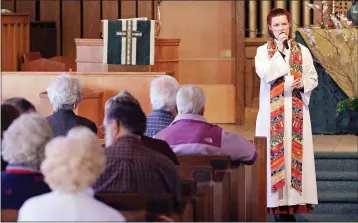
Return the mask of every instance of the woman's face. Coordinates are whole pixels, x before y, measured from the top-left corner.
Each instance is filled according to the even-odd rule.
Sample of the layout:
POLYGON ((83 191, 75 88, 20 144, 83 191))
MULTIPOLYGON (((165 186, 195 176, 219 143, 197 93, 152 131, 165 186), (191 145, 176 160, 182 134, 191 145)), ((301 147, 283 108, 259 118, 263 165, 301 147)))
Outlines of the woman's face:
POLYGON ((288 21, 286 15, 281 15, 272 18, 271 23, 269 26, 270 31, 272 32, 276 40, 277 39, 278 39, 279 34, 283 32, 288 36, 289 36, 289 33, 291 25, 288 21))

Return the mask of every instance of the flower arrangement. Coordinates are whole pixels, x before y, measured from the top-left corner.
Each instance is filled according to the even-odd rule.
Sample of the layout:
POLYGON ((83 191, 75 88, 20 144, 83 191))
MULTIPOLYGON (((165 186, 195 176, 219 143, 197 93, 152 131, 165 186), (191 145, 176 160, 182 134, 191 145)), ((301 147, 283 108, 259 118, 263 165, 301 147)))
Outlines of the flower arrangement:
POLYGON ((328 1, 321 1, 321 3, 322 7, 316 4, 317 5, 307 2, 306 3, 306 7, 307 7, 320 12, 320 19, 319 23, 322 29, 323 28, 327 25, 327 26, 331 26, 332 24, 330 20, 329 22, 329 17, 327 13, 328 11, 329 6, 327 2, 328 1))
POLYGON ((321 29, 318 30, 313 28, 303 27, 302 30, 309 40, 309 47, 315 55, 318 61, 331 75, 335 76, 335 82, 344 83, 348 92, 347 94, 349 98, 338 103, 336 111, 337 115, 348 109, 358 111, 358 66, 357 68, 358 60, 358 29, 354 28, 353 23, 342 14, 331 14, 327 13, 328 5, 327 1, 322 1, 322 6, 307 3, 306 6, 313 9, 321 12, 321 17, 320 25, 321 29), (317 43, 316 37, 325 42, 324 47, 320 48, 317 43), (313 32, 318 35, 313 36, 313 32))

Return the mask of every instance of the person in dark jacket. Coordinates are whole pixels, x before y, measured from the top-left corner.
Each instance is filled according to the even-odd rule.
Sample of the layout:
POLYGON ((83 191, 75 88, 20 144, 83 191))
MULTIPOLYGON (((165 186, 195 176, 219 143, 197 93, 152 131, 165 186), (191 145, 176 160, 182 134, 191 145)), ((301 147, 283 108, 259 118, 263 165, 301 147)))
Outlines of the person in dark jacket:
POLYGON ((76 126, 83 126, 87 127, 97 134, 97 129, 96 124, 92 121, 83 117, 76 115, 73 110, 77 108, 82 99, 82 89, 80 81, 76 78, 68 74, 59 75, 53 82, 51 82, 47 90, 48 95, 50 102, 53 106, 54 113, 46 118, 49 123, 53 132, 54 137, 58 136, 62 136, 66 135, 69 130, 76 126))

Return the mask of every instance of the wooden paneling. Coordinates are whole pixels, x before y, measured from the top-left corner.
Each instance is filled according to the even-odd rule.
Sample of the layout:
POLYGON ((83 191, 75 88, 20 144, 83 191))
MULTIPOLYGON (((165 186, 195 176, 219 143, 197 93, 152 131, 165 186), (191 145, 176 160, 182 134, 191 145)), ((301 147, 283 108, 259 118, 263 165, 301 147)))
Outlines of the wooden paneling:
POLYGON ((245 62, 245 51, 241 49, 245 44, 245 34, 240 27, 244 27, 245 23, 245 14, 244 1, 236 1, 235 9, 236 27, 235 31, 236 35, 235 34, 236 44, 236 87, 236 120, 237 124, 243 125, 245 121, 245 104, 244 100, 245 100, 244 96, 246 90, 244 86, 244 75, 245 69, 243 65, 245 62))
POLYGON ((30 39, 29 22, 30 24, 29 16, 24 14, 6 13, 1 15, 1 71, 18 71, 20 66, 21 58, 22 53, 28 53, 30 49, 30 39))
POLYGON ((197 85, 203 88, 206 98, 206 105, 204 117, 205 116, 209 122, 214 123, 236 123, 236 119, 235 114, 236 116, 235 101, 235 93, 236 89, 234 85, 210 85, 204 84, 206 85, 197 85))
POLYGON ((245 93, 245 107, 252 107, 252 102, 254 97, 254 93, 251 89, 253 88, 254 82, 253 80, 255 72, 253 68, 254 64, 253 61, 254 63, 253 59, 245 59, 245 73, 244 77, 245 81, 245 88, 249 90, 246 90, 245 93))
POLYGON ((101 4, 99 0, 92 0, 90 1, 83 1, 83 38, 100 38, 101 23, 100 18, 100 4, 101 4))
POLYGON ((265 38, 246 38, 245 41, 245 71, 244 76, 245 102, 245 106, 247 107, 258 108, 259 100, 260 84, 260 80, 255 70, 255 62, 254 60, 256 53, 258 47, 266 43, 267 39, 265 38))
POLYGON ((108 0, 103 0, 102 3, 102 10, 103 18, 101 19, 108 19, 113 20, 118 19, 118 1, 108 0))
POLYGON ((30 17, 30 21, 35 20, 36 13, 35 10, 35 0, 17 0, 16 3, 16 13, 25 13, 29 15, 30 17))
POLYGON ((61 4, 59 0, 39 0, 40 6, 40 10, 36 10, 36 4, 37 0, 1 0, 1 8, 5 10, 5 8, 17 13, 25 13, 29 15, 31 20, 35 20, 38 15, 41 21, 56 21, 57 37, 57 54, 74 59, 75 57, 75 51, 74 38, 81 38, 81 28, 83 32, 83 38, 100 38, 101 24, 101 13, 102 15, 102 19, 107 19, 114 20, 120 18, 118 17, 125 18, 146 17, 149 19, 153 19, 154 5, 154 0, 141 1, 137 0, 125 0, 121 1, 111 0, 83 0, 82 17, 81 16, 81 0, 63 0, 61 4))
MULTIPOLYGON (((135 96, 140 102, 144 112, 147 114, 151 111, 151 107, 149 97, 149 86, 150 82, 153 78, 166 74, 162 72, 143 74, 129 73, 80 73, 78 72, 73 74, 81 80, 83 87, 95 91, 104 91, 102 109, 107 99, 115 95, 120 91, 127 90, 135 96)), ((61 72, 26 72, 4 72, 2 75, 2 95, 3 99, 16 96, 21 96, 26 98, 32 102, 37 107, 39 112, 45 116, 49 115, 48 108, 41 107, 39 93, 46 91, 49 84, 61 72)), ((233 96, 236 88, 232 85, 198 85, 203 88, 206 95, 207 101, 205 116, 209 122, 218 123, 235 123, 235 100, 233 96)))
POLYGON ((179 77, 180 83, 185 84, 235 84, 235 78, 234 74, 235 70, 235 58, 214 58, 210 59, 202 58, 197 59, 190 59, 180 60, 180 70, 179 77))
POLYGON ((14 10, 14 0, 1 0, 1 9, 7 9, 13 12, 14 10))
POLYGON ((45 1, 43 0, 41 1, 40 2, 40 20, 43 21, 55 21, 56 23, 57 46, 57 55, 60 55, 61 49, 61 40, 60 29, 61 25, 60 16, 60 0, 45 1))
POLYGON ((134 0, 123 0, 125 1, 120 1, 121 3, 121 18, 136 18, 136 1, 134 0))
POLYGON ((147 17, 149 19, 153 19, 152 10, 153 12, 152 8, 153 4, 153 0, 147 0, 145 1, 138 1, 138 17, 147 17))
MULTIPOLYGON (((152 79, 162 75, 164 73, 158 73, 150 75, 115 73, 111 73, 104 75, 101 73, 73 73, 76 77, 80 79, 84 88, 95 91, 104 91, 103 99, 102 110, 107 99, 119 93, 120 91, 127 90, 137 98, 141 104, 143 111, 147 114, 151 111, 151 107, 149 97, 149 84, 152 79)), ((3 94, 2 96, 4 99, 16 96, 21 96, 26 98, 34 104, 39 112, 41 114, 45 116, 49 115, 49 108, 41 107, 39 93, 46 91, 47 88, 50 82, 55 79, 57 75, 61 74, 60 72, 38 73, 39 72, 27 73, 18 72, 16 73, 2 73, 2 88, 3 94), (18 86, 15 88, 12 86, 18 86)))
MULTIPOLYGON (((234 32, 232 24, 235 16, 233 10, 235 2, 229 1, 163 1, 161 4, 161 8, 162 28, 159 37, 168 38, 177 38, 181 39, 180 57, 184 59, 191 58, 218 58, 224 50, 233 52, 234 48, 233 32, 234 32)), ((228 56, 222 56, 225 57, 231 57, 230 52, 228 56)))
MULTIPOLYGON (((235 25, 244 24, 244 20, 236 21, 235 7, 236 1, 162 1, 161 6, 161 14, 162 26, 159 38, 180 38, 179 65, 179 82, 183 84, 216 85, 235 86, 236 82, 235 75, 236 75, 235 42, 236 38, 235 33, 235 25)), ((229 97, 235 99, 236 91, 228 91, 228 94, 233 93, 229 97)), ((237 107, 234 106, 233 111, 237 111, 237 107)), ((239 47, 242 52, 242 45, 239 47)))
POLYGON ((81 27, 80 20, 80 1, 76 0, 67 0, 62 2, 62 13, 63 11, 62 17, 63 27, 62 32, 63 32, 62 36, 63 36, 62 40, 63 50, 63 56, 73 59, 76 57, 75 43, 74 39, 80 37, 81 31, 80 32, 81 27))

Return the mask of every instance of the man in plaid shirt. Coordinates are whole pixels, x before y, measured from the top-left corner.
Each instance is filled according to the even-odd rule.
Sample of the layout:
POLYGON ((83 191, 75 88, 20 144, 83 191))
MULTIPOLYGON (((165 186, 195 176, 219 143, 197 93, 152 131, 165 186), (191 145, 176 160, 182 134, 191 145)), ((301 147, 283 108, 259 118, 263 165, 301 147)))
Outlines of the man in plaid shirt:
POLYGON ((150 88, 150 99, 152 106, 153 111, 148 115, 147 120, 147 126, 145 136, 151 137, 153 136, 163 129, 169 126, 174 120, 176 112, 176 94, 179 89, 179 84, 175 78, 170 76, 163 76, 152 80, 150 88))
POLYGON ((138 193, 139 194, 172 194, 175 201, 179 201, 180 197, 180 179, 175 166, 167 157, 144 146, 141 141, 141 137, 144 133, 146 126, 146 117, 139 104, 132 100, 133 96, 127 92, 123 92, 113 97, 106 102, 105 111, 104 127, 106 148, 105 147, 106 165, 104 172, 99 178, 93 187, 98 192, 138 193))

